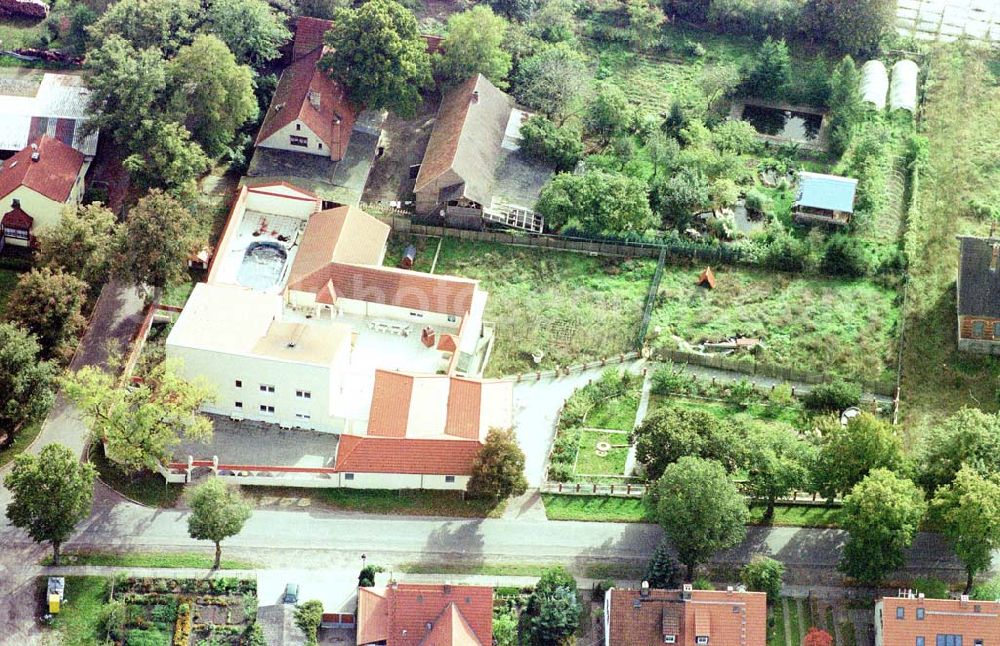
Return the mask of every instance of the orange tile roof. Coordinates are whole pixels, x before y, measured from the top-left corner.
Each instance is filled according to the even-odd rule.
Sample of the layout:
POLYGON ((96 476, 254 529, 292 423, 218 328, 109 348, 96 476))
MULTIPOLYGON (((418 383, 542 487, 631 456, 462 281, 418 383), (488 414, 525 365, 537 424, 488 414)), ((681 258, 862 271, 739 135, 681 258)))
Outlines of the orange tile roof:
POLYGON ((33 148, 28 146, 0 164, 0 198, 4 198, 22 185, 56 202, 65 202, 69 197, 85 161, 84 155, 78 151, 56 139, 44 134, 37 142, 39 158, 36 162, 32 160, 33 148))
POLYGON ((414 377, 411 375, 383 370, 376 370, 373 394, 368 423, 368 434, 385 437, 405 437, 409 423, 409 413, 413 391, 414 377))
POLYGON ((433 475, 470 475, 474 462, 482 447, 481 442, 461 439, 377 437, 348 435, 341 436, 337 451, 335 470, 345 473, 383 473, 433 475))
POLYGON ((458 348, 458 343, 455 335, 446 333, 439 334, 439 339, 437 345, 438 350, 446 352, 456 352, 458 348))
POLYGON ((396 306, 407 309, 440 313, 464 318, 470 307, 479 281, 452 276, 434 275, 387 267, 375 267, 332 262, 322 268, 288 283, 289 290, 316 293, 331 280, 339 298, 396 306))
POLYGON ((480 380, 452 378, 447 405, 447 421, 445 429, 446 434, 469 439, 480 439, 484 431, 481 421, 481 411, 483 403, 484 383, 480 380))
POLYGON ((460 586, 400 583, 377 589, 370 594, 366 588, 359 589, 358 646, 384 641, 387 646, 490 646, 492 641, 493 588, 478 586, 460 586))
POLYGON ((297 120, 303 122, 323 143, 332 160, 340 160, 344 156, 359 109, 350 102, 343 87, 317 67, 323 49, 317 49, 290 64, 282 74, 256 140, 256 145, 260 144, 283 128, 297 120), (310 99, 310 92, 319 96, 319 104, 317 108, 310 99))
POLYGON ((926 599, 903 597, 886 597, 881 600, 880 610, 881 616, 876 618, 882 625, 882 646, 913 646, 918 636, 924 636, 926 646, 934 646, 937 635, 962 635, 965 646, 972 646, 975 639, 982 639, 985 645, 1000 644, 1000 602, 953 599, 926 599), (897 619, 897 608, 902 608, 903 619, 897 619), (918 609, 923 609, 923 619, 918 618, 918 609))
POLYGON ((289 284, 296 283, 333 262, 350 264, 375 265, 380 264, 390 230, 389 226, 354 206, 342 206, 314 213, 308 220, 289 276, 289 284))
POLYGON ((710 637, 709 644, 720 646, 766 646, 766 632, 767 620, 766 597, 765 593, 694 590, 690 592, 690 599, 683 599, 681 591, 652 589, 647 596, 642 596, 641 591, 634 589, 611 589, 610 594, 610 608, 606 619, 609 623, 610 643, 615 645, 644 646, 663 645, 665 634, 675 634, 677 646, 696 646, 696 636, 710 637))

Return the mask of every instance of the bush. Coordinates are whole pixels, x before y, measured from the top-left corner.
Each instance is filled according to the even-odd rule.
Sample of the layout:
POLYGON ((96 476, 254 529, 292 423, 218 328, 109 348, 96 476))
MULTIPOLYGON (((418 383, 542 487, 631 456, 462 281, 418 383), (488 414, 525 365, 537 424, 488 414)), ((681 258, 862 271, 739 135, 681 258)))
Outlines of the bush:
POLYGON ((829 237, 823 252, 823 256, 820 266, 822 272, 834 276, 863 277, 869 274, 871 270, 871 257, 861 241, 849 234, 839 233, 829 237))
POLYGON ((802 400, 807 409, 815 411, 840 411, 859 404, 861 397, 861 389, 859 385, 843 381, 839 379, 829 383, 816 385, 811 390, 802 400))
POLYGON ((376 574, 385 571, 383 567, 375 565, 367 565, 359 572, 358 581, 359 587, 371 587, 375 585, 375 578, 376 574))
POLYGON ((559 126, 543 116, 535 115, 523 122, 520 132, 522 139, 519 147, 529 157, 553 164, 557 172, 566 172, 574 169, 583 152, 583 146, 580 130, 567 126, 559 126))
POLYGON ((306 642, 307 646, 315 646, 317 643, 317 632, 322 620, 323 608, 322 603, 317 600, 309 600, 298 606, 295 610, 294 616, 296 625, 302 630, 306 637, 306 642))
POLYGON ((799 239, 784 231, 775 233, 770 241, 766 243, 762 263, 767 267, 781 271, 794 272, 804 272, 811 266, 811 248, 808 241, 799 239))
POLYGON ((676 589, 681 583, 683 574, 681 565, 674 556, 666 541, 658 546, 648 567, 645 578, 651 588, 662 589, 676 589))
POLYGON ((780 599, 783 573, 785 569, 782 563, 771 558, 756 554, 750 562, 743 567, 740 573, 740 580, 751 591, 763 592, 767 594, 768 602, 773 604, 780 599))
POLYGON ((565 483, 570 482, 573 478, 573 465, 570 463, 560 462, 558 463, 554 461, 550 463, 548 471, 548 479, 553 482, 565 483))
POLYGON ((690 376, 686 374, 682 367, 676 367, 673 363, 669 363, 657 368, 652 375, 650 389, 653 394, 664 395, 675 393, 686 393, 692 384, 692 380, 690 376))
POLYGON ((799 31, 803 4, 796 0, 712 0, 708 16, 709 23, 714 28, 723 32, 746 34, 761 38, 768 36, 791 37, 799 31))
POLYGON ((731 404, 741 408, 745 408, 758 398, 758 393, 753 383, 745 379, 742 379, 730 385, 726 400, 731 404))
POLYGON ((605 580, 598 582, 594 585, 592 595, 594 601, 603 601, 607 591, 615 587, 615 582, 610 579, 605 579, 605 580))
POLYGON ((715 586, 705 577, 698 577, 693 581, 692 585, 693 589, 698 590, 715 590, 715 586))
POLYGON ((911 587, 915 591, 924 594, 926 598, 935 599, 947 599, 950 595, 950 591, 946 582, 940 579, 928 576, 922 576, 915 578, 911 587))
POLYGON ((747 210, 759 216, 766 216, 773 213, 773 203, 770 197, 757 189, 751 189, 746 193, 745 200, 745 206, 747 210))

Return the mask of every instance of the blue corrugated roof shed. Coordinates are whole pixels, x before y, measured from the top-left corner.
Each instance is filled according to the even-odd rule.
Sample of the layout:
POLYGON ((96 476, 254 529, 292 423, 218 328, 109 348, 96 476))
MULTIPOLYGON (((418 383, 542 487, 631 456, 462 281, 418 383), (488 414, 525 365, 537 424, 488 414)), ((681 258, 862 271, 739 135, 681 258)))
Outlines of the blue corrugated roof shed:
POLYGON ((854 207, 854 201, 858 179, 808 172, 799 172, 799 197, 796 204, 806 207, 853 213, 854 207))

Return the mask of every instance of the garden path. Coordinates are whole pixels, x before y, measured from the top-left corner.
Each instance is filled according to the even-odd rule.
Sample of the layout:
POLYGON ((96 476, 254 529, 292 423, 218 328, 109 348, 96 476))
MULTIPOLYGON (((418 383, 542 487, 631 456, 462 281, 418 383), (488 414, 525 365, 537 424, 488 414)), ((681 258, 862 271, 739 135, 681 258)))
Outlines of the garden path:
MULTIPOLYGON (((647 371, 644 378, 634 424, 633 428, 638 427, 645 418, 648 410, 651 391, 651 383, 652 371, 647 371)), ((636 445, 631 443, 626 460, 624 471, 624 476, 632 476, 636 465, 636 445)))

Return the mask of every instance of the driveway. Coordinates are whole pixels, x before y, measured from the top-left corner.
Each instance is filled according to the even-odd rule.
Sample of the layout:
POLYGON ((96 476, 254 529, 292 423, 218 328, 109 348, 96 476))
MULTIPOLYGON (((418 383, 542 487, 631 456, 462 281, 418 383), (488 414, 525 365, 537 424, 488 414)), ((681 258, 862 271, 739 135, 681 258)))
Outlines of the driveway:
MULTIPOLYGON (((547 457, 554 438, 556 419, 562 406, 575 390, 600 377, 606 368, 597 368, 561 377, 522 381, 514 385, 514 424, 519 443, 525 455, 525 473, 530 488, 537 488, 542 484, 547 457)), ((646 362, 639 360, 624 364, 627 370, 638 373, 646 362)), ((612 367, 621 369, 621 364, 612 367)))

